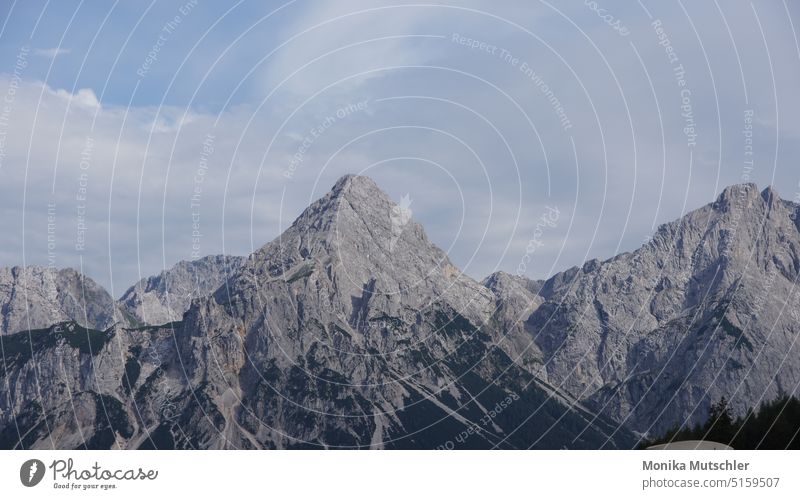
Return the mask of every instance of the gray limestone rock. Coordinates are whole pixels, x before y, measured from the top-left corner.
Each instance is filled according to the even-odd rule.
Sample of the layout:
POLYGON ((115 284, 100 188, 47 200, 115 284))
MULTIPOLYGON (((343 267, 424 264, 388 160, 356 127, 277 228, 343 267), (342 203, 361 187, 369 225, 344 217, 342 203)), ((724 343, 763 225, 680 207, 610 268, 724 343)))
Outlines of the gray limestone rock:
POLYGON ((549 297, 525 321, 543 355, 545 380, 611 418, 643 433, 660 434, 674 425, 691 424, 706 419, 710 405, 726 396, 737 415, 783 393, 795 393, 800 379, 800 358, 797 344, 799 308, 796 284, 800 267, 800 234, 797 223, 799 206, 780 199, 771 188, 760 193, 754 184, 729 186, 716 201, 660 228, 651 241, 636 251, 569 270, 548 280, 540 292, 549 297))
POLYGON ((243 262, 246 258, 236 256, 214 255, 190 261, 182 261, 156 275, 143 279, 127 290, 119 300, 119 305, 140 323, 158 325, 180 320, 189 307, 192 299, 209 295, 218 289, 225 281, 243 262))
POLYGON ((58 322, 72 320, 92 328, 105 329, 117 322, 123 320, 123 314, 118 310, 112 297, 99 285, 89 278, 72 269, 54 269, 45 267, 30 266, 0 268, 0 310, 2 322, 0 326, 0 334, 10 334, 29 329, 46 328, 58 322))

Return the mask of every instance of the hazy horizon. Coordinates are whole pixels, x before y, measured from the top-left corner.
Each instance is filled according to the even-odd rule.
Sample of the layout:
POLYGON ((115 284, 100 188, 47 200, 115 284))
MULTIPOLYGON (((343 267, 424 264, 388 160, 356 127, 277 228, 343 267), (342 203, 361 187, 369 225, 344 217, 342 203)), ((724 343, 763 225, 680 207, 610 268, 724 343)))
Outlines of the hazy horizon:
MULTIPOLYGON (((554 274, 564 271, 574 266, 580 267, 586 262, 595 259, 603 261, 609 260, 622 253, 634 251, 642 247, 647 241, 643 241, 636 246, 628 249, 622 248, 619 253, 605 257, 591 257, 585 260, 563 268, 557 269, 549 275, 545 276, 535 276, 525 275, 523 276, 533 280, 547 280, 554 274)), ((755 183, 746 182, 741 184, 732 184, 721 189, 719 193, 712 199, 708 203, 689 209, 687 213, 703 207, 714 202, 717 198, 724 190, 735 186, 749 184, 755 185, 760 193, 770 187, 780 194, 780 190, 773 186, 768 186, 762 187, 755 183)), ((466 272, 464 273, 474 280, 479 282, 496 272, 504 272, 514 275, 522 275, 518 266, 516 269, 509 269, 499 268, 492 271, 491 273, 481 276, 472 275, 466 272)), ((152 275, 143 276, 144 279, 156 275, 163 270, 167 270, 171 268, 175 265, 183 261, 192 261, 208 257, 220 255, 221 254, 204 254, 197 256, 193 256, 187 259, 179 260, 164 268, 156 270, 152 275)), ((245 254, 225 253, 224 256, 233 256, 248 257, 253 252, 245 254)), ((114 298, 119 300, 130 287, 122 289, 114 298)), ((262 243, 259 248, 277 239, 278 235, 274 236, 276 237, 262 243)), ((783 196, 781 198, 788 201, 796 202, 795 200, 787 199, 783 196)), ((139 281, 137 281, 129 283, 131 287, 139 281)), ((662 223, 668 223, 674 220, 668 220, 662 223)), ((70 267, 76 270, 80 271, 80 268, 70 267)), ((86 274, 93 279, 93 276, 86 274)), ((6 265, 12 267, 16 265, 6 265)), ((354 174, 344 174, 347 175, 356 175, 354 174)))

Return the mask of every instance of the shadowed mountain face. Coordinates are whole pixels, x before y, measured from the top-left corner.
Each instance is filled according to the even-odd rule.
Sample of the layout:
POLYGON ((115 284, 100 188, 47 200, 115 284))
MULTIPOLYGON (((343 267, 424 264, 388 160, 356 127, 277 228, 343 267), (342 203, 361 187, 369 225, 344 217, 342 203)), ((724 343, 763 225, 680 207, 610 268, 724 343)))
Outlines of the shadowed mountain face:
POLYGON ((367 177, 342 177, 330 193, 310 206, 285 233, 250 256, 216 293, 194 300, 182 320, 162 327, 114 328, 104 332, 85 330, 72 323, 7 338, 15 354, 1 374, 12 390, 0 402, 0 428, 3 447, 42 447, 119 446, 129 448, 287 448, 310 447, 413 448, 572 448, 631 447, 636 441, 626 429, 592 413, 535 376, 515 358, 524 349, 526 328, 517 328, 507 334, 498 314, 498 295, 460 273, 441 250, 430 243, 422 230, 367 177), (65 365, 69 389, 57 388, 49 376, 57 365, 65 365), (63 417, 76 395, 79 401, 72 422, 63 417))
MULTIPOLYGON (((161 326, 108 327, 116 306, 102 297, 85 305, 96 318, 106 305, 109 319, 85 323, 73 312, 51 315, 41 312, 52 301, 69 311, 70 284, 41 284, 40 299, 30 310, 40 324, 0 338, 4 360, 0 374, 0 448, 331 448, 610 448, 635 446, 634 432, 658 435, 677 424, 705 420, 710 405, 725 396, 735 415, 784 394, 796 393, 800 377, 797 343, 799 302, 794 289, 800 267, 800 208, 750 184, 727 188, 717 201, 659 229, 648 245, 604 262, 592 261, 539 282, 498 272, 480 284, 462 274, 414 221, 367 177, 346 176, 303 213, 285 233, 244 260, 211 257, 194 265, 183 264, 138 284, 123 297, 123 305, 142 322, 169 322, 161 326), (193 300, 172 301, 173 288, 192 295, 193 300)), ((14 289, 4 294, 4 326, 26 318, 14 289)))

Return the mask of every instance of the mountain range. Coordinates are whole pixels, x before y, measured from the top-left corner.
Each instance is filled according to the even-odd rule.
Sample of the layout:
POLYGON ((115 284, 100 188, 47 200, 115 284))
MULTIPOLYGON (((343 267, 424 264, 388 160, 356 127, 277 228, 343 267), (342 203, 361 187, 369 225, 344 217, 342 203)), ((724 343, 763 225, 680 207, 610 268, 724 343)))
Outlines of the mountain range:
POLYGON ((1 330, 0 448, 328 448, 423 449, 632 448, 643 438, 663 435, 672 427, 705 421, 711 405, 725 396, 735 414, 798 390, 800 363, 794 342, 800 329, 794 290, 800 267, 800 207, 752 184, 729 186, 716 201, 658 229, 650 241, 637 250, 603 261, 593 260, 540 281, 498 272, 478 282, 463 274, 429 239, 402 204, 398 206, 368 177, 348 175, 304 211, 289 229, 248 257, 215 256, 179 264, 132 286, 117 302, 92 280, 74 271, 25 267, 0 270, 1 330))

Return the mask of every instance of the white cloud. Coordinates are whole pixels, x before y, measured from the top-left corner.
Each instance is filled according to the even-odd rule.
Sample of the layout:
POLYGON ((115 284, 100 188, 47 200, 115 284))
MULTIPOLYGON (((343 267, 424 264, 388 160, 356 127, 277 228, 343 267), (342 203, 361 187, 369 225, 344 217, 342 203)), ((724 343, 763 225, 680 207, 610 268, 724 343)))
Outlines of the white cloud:
POLYGON ((47 49, 39 48, 34 50, 34 54, 46 58, 53 59, 59 56, 69 54, 72 50, 68 48, 62 48, 48 48, 47 49))
MULTIPOLYGON (((4 214, 0 221, 5 243, 0 252, 0 264, 47 264, 51 256, 58 267, 78 267, 82 256, 85 271, 111 289, 110 274, 114 272, 113 293, 120 294, 129 284, 179 260, 191 258, 192 212, 200 212, 203 235, 202 254, 222 253, 223 202, 227 200, 226 249, 233 254, 249 251, 250 203, 263 144, 261 127, 246 132, 252 135, 236 151, 238 169, 227 184, 228 170, 246 115, 234 111, 224 114, 216 130, 213 126, 216 115, 192 112, 184 119, 185 109, 166 107, 159 112, 149 107, 120 108, 100 105, 92 89, 82 89, 74 94, 23 81, 15 92, 15 107, 4 135, 4 159, 0 189, 4 214), (54 255, 48 254, 48 203, 54 203, 55 230, 54 255), (202 163, 203 143, 211 133, 213 153, 202 163), (196 188, 201 188, 197 210, 190 205, 196 188), (79 235, 86 235, 84 248, 75 249, 79 235), (202 183, 196 181, 202 168, 202 183)), ((279 188, 268 186, 261 201, 270 207, 256 215, 254 224, 259 245, 276 235, 279 188)), ((8 77, 0 75, 0 89, 9 85, 8 77)), ((286 211, 297 214, 293 205, 286 211)))
POLYGON ((79 89, 75 94, 73 94, 63 89, 52 90, 48 88, 48 91, 65 101, 69 102, 74 105, 86 108, 99 108, 101 107, 100 103, 92 89, 88 88, 79 89))
POLYGON ((177 116, 167 115, 171 110, 167 110, 159 115, 155 121, 151 125, 152 130, 156 133, 172 133, 180 131, 185 126, 195 121, 197 118, 193 112, 187 112, 181 109, 176 110, 177 112, 177 116))

